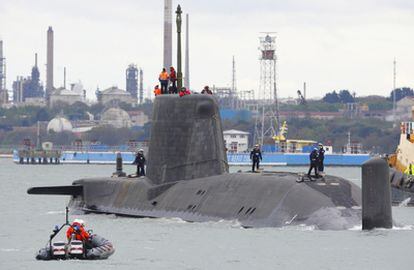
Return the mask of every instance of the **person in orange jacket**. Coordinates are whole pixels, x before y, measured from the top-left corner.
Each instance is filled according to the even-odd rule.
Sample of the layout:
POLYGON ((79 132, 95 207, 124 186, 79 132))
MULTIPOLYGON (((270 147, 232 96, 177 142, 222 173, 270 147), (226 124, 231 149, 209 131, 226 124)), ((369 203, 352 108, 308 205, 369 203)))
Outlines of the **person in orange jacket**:
POLYGON ((84 221, 79 219, 75 219, 72 224, 68 229, 66 233, 66 234, 68 240, 71 239, 73 234, 74 234, 76 240, 82 241, 86 241, 88 240, 90 236, 88 232, 85 230, 84 225, 84 221))
POLYGON ((153 91, 155 96, 161 95, 161 88, 160 90, 159 85, 156 85, 153 91))
POLYGON ((159 80, 161 85, 161 93, 164 94, 168 94, 168 93, 169 75, 165 68, 163 68, 162 71, 159 76, 159 80))

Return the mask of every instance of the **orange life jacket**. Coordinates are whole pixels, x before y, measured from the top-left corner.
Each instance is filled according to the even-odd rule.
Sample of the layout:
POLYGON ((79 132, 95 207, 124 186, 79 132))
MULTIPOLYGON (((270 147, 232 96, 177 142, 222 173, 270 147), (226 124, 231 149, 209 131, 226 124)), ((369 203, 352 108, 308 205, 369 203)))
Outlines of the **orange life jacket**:
POLYGON ((161 72, 159 76, 159 79, 162 80, 168 80, 169 78, 169 76, 167 72, 161 72))
POLYGON ((154 91, 155 96, 161 95, 161 89, 159 88, 155 88, 154 91))
POLYGON ((67 239, 70 239, 72 236, 72 234, 75 234, 75 238, 76 240, 85 241, 89 239, 89 233, 85 231, 85 229, 81 226, 79 224, 79 229, 77 232, 73 227, 69 227, 66 233, 67 237, 67 239))

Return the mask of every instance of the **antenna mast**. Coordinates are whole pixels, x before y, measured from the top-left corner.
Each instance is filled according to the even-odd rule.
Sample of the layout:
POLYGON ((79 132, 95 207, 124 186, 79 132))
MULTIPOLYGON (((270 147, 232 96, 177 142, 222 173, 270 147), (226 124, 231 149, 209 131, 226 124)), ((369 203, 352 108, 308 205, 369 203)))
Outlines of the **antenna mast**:
POLYGON ((261 120, 259 116, 259 110, 256 119, 255 135, 254 142, 263 145, 265 136, 274 137, 279 130, 280 121, 279 116, 279 107, 277 91, 277 83, 276 62, 277 58, 276 53, 276 36, 270 34, 276 34, 273 32, 264 32, 265 36, 260 37, 260 48, 259 46, 260 54, 260 85, 258 99, 259 97, 259 108, 261 107, 261 120))
POLYGON ((232 64, 232 81, 231 94, 231 98, 232 100, 231 105, 233 109, 238 109, 236 89, 237 88, 236 81, 236 69, 235 62, 235 58, 233 55, 232 64))
POLYGON ((393 98, 393 120, 395 123, 396 117, 396 60, 394 57, 393 66, 393 98))
POLYGON ((8 103, 8 94, 6 88, 6 59, 3 54, 3 42, 4 41, 0 40, 0 95, 2 95, 0 98, 0 102, 8 103))

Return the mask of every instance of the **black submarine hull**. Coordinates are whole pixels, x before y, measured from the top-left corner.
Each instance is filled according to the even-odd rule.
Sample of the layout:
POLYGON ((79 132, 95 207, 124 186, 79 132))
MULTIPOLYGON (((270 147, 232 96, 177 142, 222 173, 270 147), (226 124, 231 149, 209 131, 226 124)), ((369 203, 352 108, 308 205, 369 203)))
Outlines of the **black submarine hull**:
POLYGON ((138 217, 169 217, 180 218, 186 221, 198 222, 228 220, 237 220, 243 227, 277 227, 289 225, 313 225, 320 229, 347 229, 361 224, 361 193, 359 188, 352 183, 339 177, 325 176, 323 181, 297 183, 297 174, 291 173, 269 173, 265 175, 260 175, 245 173, 235 173, 196 179, 189 181, 181 181, 160 185, 153 185, 148 178, 126 178, 86 179, 75 181, 73 185, 82 185, 84 194, 71 197, 70 207, 87 212, 102 213, 108 213, 138 217))

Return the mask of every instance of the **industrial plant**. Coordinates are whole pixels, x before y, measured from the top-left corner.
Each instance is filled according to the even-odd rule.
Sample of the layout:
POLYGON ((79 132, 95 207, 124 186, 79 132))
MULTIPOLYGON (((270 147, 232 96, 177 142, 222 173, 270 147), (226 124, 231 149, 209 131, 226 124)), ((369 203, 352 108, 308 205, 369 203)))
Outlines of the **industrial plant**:
MULTIPOLYGON (((346 130, 339 139, 335 136, 324 133, 309 132, 304 136, 309 136, 308 141, 303 139, 298 127, 304 124, 300 120, 305 119, 305 124, 317 121, 321 126, 339 119, 374 119, 386 124, 409 119, 414 100, 411 88, 396 88, 396 61, 394 60, 393 96, 391 100, 386 97, 357 97, 355 93, 345 89, 333 91, 321 99, 309 99, 309 84, 302 81, 298 82, 299 89, 289 97, 280 97, 278 70, 278 46, 279 38, 275 32, 259 32, 257 41, 259 58, 256 66, 248 67, 259 74, 256 89, 247 89, 236 81, 238 55, 230 55, 221 62, 228 65, 228 83, 213 83, 208 86, 220 107, 220 114, 226 126, 227 148, 234 152, 243 152, 253 145, 258 144, 269 150, 297 151, 303 148, 304 141, 311 143, 324 140, 338 148, 344 145, 357 145, 367 137, 355 128, 346 130), (351 132, 358 140, 348 139, 351 132), (278 142, 282 144, 281 148, 275 147, 278 142), (290 140, 293 146, 286 144, 290 140), (241 142, 235 140, 240 136, 241 142), (289 124, 289 140, 287 137, 289 124)), ((119 70, 110 70, 121 75, 124 79, 121 84, 104 85, 97 83, 96 89, 85 89, 81 81, 67 82, 65 63, 55 63, 55 50, 59 52, 62 46, 54 41, 55 28, 50 26, 45 29, 44 36, 46 43, 45 53, 46 63, 41 63, 42 53, 34 53, 34 64, 30 58, 26 60, 32 62, 31 74, 22 74, 12 79, 6 76, 6 58, 8 66, 13 64, 13 59, 7 58, 7 40, 0 40, 0 106, 6 109, 30 107, 43 108, 48 112, 36 116, 36 121, 29 119, 26 114, 14 122, 0 121, 0 128, 11 130, 16 123, 26 127, 41 122, 40 127, 44 126, 55 117, 64 118, 71 122, 74 133, 83 133, 108 124, 114 127, 141 130, 147 128, 141 139, 148 139, 148 127, 154 96, 153 90, 157 82, 157 74, 148 74, 148 83, 144 86, 144 72, 145 64, 138 59, 128 59, 124 67, 119 70), (55 81, 61 74, 55 75, 55 66, 59 70, 64 69, 63 86, 55 81), (88 99, 88 94, 94 93, 94 100, 88 99), (11 82, 8 89, 6 78, 11 82), (44 73, 42 66, 46 67, 44 73)), ((176 10, 179 26, 176 30, 173 20, 174 11, 173 0, 164 0, 161 35, 163 39, 162 61, 158 66, 169 70, 176 62, 178 89, 184 87, 192 93, 201 93, 191 85, 190 75, 194 73, 190 67, 190 14, 184 13, 181 20, 182 9, 176 10), (173 36, 177 30, 178 59, 173 58, 173 36), (183 35, 183 53, 181 58, 181 33, 183 35)), ((377 145, 371 145, 368 150, 380 151, 377 145)))

